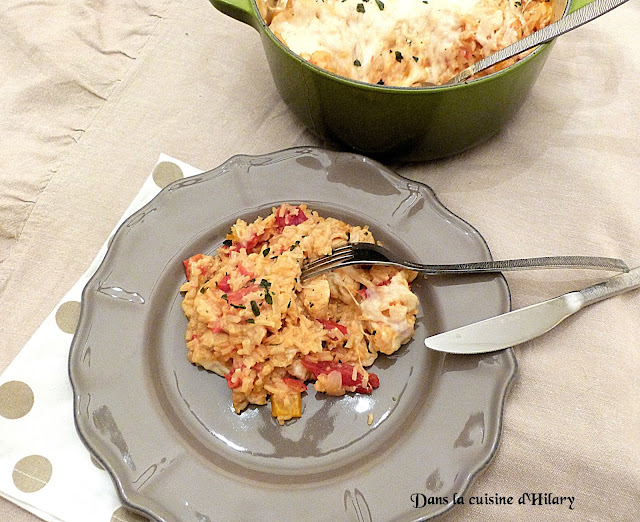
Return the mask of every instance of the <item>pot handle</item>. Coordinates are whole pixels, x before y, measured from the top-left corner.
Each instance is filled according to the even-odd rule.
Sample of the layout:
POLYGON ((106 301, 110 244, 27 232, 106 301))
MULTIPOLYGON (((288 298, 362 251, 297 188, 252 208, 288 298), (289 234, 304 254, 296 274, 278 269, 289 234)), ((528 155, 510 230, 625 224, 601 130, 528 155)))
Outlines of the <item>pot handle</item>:
POLYGON ((260 21, 256 13, 252 0, 210 0, 211 4, 219 11, 229 16, 249 25, 259 31, 260 21))

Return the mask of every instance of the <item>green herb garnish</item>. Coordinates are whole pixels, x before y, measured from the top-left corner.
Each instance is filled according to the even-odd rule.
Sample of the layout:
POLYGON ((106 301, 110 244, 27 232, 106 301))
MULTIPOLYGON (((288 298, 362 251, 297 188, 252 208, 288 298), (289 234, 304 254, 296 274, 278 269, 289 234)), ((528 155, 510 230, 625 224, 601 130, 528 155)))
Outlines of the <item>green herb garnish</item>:
POLYGON ((358 3, 356 8, 357 12, 364 13, 365 11, 365 9, 364 4, 360 3, 358 3))
POLYGON ((260 315, 260 311, 258 306, 256 302, 253 299, 250 304, 251 304, 251 308, 253 313, 255 316, 259 316, 260 315))

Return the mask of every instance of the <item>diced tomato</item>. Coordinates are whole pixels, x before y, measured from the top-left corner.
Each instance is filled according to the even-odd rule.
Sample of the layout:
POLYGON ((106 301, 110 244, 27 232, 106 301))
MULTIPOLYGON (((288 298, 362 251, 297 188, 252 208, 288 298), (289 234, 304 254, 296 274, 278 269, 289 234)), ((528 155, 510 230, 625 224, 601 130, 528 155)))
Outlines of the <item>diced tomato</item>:
POLYGON ((230 274, 227 274, 218 282, 217 287, 221 290, 226 293, 231 291, 231 287, 229 283, 230 278, 230 274))
POLYGON ((303 382, 298 379, 289 377, 285 377, 282 379, 285 384, 295 391, 302 392, 307 390, 307 387, 304 382, 303 382))
POLYGON ((184 269, 185 267, 185 272, 187 279, 191 279, 191 264, 194 263, 203 258, 203 254, 197 254, 183 261, 184 269))
POLYGON ((338 329, 342 334, 347 335, 347 329, 345 326, 338 323, 332 320, 322 319, 318 319, 318 321, 322 324, 324 329, 330 330, 334 329, 338 329))
POLYGON ((234 242, 230 248, 230 251, 234 251, 239 252, 243 248, 246 250, 247 254, 255 253, 260 251, 262 244, 267 238, 266 232, 258 236, 254 233, 248 240, 240 242, 234 242))
POLYGON ((385 286, 390 285, 391 281, 391 278, 389 278, 384 281, 377 284, 377 286, 385 286))
POLYGON ((367 297, 367 288, 365 287, 363 287, 359 289, 357 293, 362 297, 365 298, 367 297))
POLYGON ((239 263, 237 268, 238 268, 239 273, 244 276, 247 276, 252 279, 253 277, 254 279, 254 274, 248 270, 240 263, 239 263))
POLYGON ((199 338, 198 335, 194 334, 191 338, 190 341, 192 341, 199 338))
POLYGON ((235 372, 231 371, 225 377, 226 381, 227 379, 228 387, 231 389, 235 389, 241 386, 243 381, 239 378, 234 381, 232 379, 233 373, 235 372))
POLYGON ((297 225, 309 219, 299 206, 295 207, 292 209, 282 206, 277 209, 276 214, 276 225, 280 231, 286 226, 293 225, 297 225))
POLYGON ((354 366, 349 364, 330 361, 313 362, 306 357, 300 360, 307 370, 314 374, 315 378, 322 374, 328 374, 333 371, 337 371, 341 374, 343 387, 351 387, 355 386, 356 393, 371 393, 373 389, 379 387, 379 379, 377 375, 373 373, 369 373, 369 379, 366 387, 362 386, 362 375, 358 372, 354 381, 353 376, 354 366))
POLYGON ((207 328, 213 333, 217 333, 223 330, 222 326, 220 322, 221 321, 211 321, 207 324, 207 328))
POLYGON ((252 292, 259 290, 258 285, 253 284, 246 287, 244 287, 236 291, 227 294, 227 299, 230 304, 239 305, 242 301, 245 296, 252 292))

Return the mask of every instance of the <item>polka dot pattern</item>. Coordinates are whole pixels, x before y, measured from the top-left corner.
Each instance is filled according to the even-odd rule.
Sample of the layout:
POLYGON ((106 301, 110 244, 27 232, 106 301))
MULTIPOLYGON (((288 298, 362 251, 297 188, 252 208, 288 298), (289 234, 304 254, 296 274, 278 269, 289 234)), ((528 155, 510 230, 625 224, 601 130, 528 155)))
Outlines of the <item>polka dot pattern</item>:
POLYGON ((68 301, 61 304, 56 312, 55 320, 58 326, 63 332, 71 334, 75 333, 75 330, 77 326, 80 314, 80 302, 76 301, 68 301))
POLYGON ((17 462, 14 467, 12 476, 14 484, 19 490, 29 494, 41 490, 49 481, 52 474, 52 466, 50 461, 45 457, 38 455, 32 455, 23 458, 17 462))
POLYGON ((180 167, 174 163, 165 161, 157 164, 152 174, 153 179, 157 186, 164 188, 172 182, 183 178, 184 175, 180 167))
POLYGON ((29 413, 34 403, 34 395, 29 385, 21 381, 10 381, 0 385, 0 416, 9 419, 17 419, 23 417, 29 413))
POLYGON ((142 516, 124 507, 119 507, 113 514, 110 522, 148 522, 148 518, 142 516))
MULTIPOLYGON (((111 522, 149 522, 146 517, 123 505, 104 466, 80 444, 78 456, 70 450, 68 458, 63 461, 57 445, 47 446, 49 433, 57 436, 68 431, 68 414, 57 416, 57 411, 68 412, 68 393, 61 393, 58 384, 69 379, 65 371, 51 371, 51 365, 59 364, 55 368, 67 367, 68 350, 72 335, 77 331, 81 310, 80 295, 86 281, 84 277, 77 284, 72 295, 60 302, 54 313, 54 321, 48 321, 40 328, 50 331, 40 332, 32 338, 33 343, 24 350, 35 349, 36 358, 28 357, 21 362, 22 369, 5 374, 7 381, 0 384, 0 423, 15 431, 8 447, 1 447, 7 465, 2 472, 7 489, 16 498, 39 509, 55 518, 62 512, 68 513, 67 488, 73 488, 73 494, 96 494, 95 502, 77 505, 78 513, 85 520, 108 520, 111 516, 111 522), (104 480, 104 488, 101 492, 96 488, 83 492, 78 480, 86 474, 91 477, 91 489, 94 485, 93 480, 104 480), (48 504, 51 498, 57 496, 63 507, 48 504), (43 412, 54 413, 42 419, 37 419, 43 412), (62 354, 65 360, 52 360, 62 354), (47 505, 38 505, 46 499, 47 505), (36 493, 44 489, 43 495, 36 493), (30 387, 37 382, 37 388, 30 387)), ((150 197, 171 183, 192 174, 189 166, 182 168, 172 161, 161 161, 145 184, 144 198, 150 197)))

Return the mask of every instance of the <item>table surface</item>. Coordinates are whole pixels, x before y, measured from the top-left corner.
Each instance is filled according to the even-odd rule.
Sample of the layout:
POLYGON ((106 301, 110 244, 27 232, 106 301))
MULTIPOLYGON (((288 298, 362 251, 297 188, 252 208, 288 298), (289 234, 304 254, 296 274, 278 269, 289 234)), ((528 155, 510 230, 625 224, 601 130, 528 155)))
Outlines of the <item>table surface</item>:
MULTIPOLYGON (((320 141, 297 123, 277 94, 256 31, 220 13, 205 0, 173 0, 36 2, 7 0, 0 7, 0 372, 5 368, 90 263, 163 151, 206 171, 238 153, 261 154, 298 145, 334 146, 320 141)), ((640 265, 640 111, 639 4, 635 0, 559 39, 527 103, 501 133, 479 147, 452 158, 422 164, 389 164, 395 171, 431 186, 445 206, 475 226, 485 238, 495 258, 564 254, 604 255, 623 258, 631 265, 640 265)), ((440 519, 448 521, 467 520, 640 520, 640 376, 640 296, 631 292, 588 308, 542 337, 515 347, 520 370, 506 403, 501 444, 496 457, 470 489, 467 496, 539 492, 575 496, 574 510, 558 506, 515 508, 509 513, 504 506, 459 506, 440 519)), ((598 273, 544 271, 507 274, 515 309, 591 283, 598 273)), ((37 518, 4 500, 0 500, 0 520, 27 522, 37 518)))

